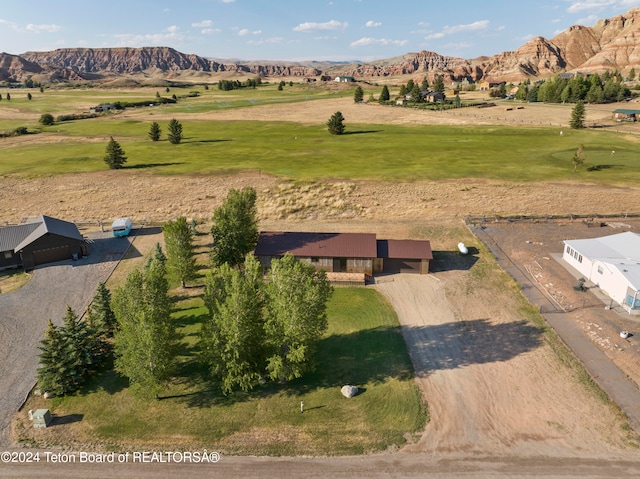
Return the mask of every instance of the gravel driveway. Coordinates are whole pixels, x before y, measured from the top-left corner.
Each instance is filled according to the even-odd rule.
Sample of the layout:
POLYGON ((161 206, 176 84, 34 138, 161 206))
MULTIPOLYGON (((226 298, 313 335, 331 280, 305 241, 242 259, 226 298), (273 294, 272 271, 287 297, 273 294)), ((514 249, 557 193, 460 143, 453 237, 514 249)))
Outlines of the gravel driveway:
POLYGON ((71 260, 44 265, 35 269, 32 277, 26 285, 16 291, 0 295, 0 446, 8 444, 11 417, 21 405, 35 383, 39 351, 38 346, 50 318, 57 324, 61 324, 67 305, 71 306, 79 316, 83 313, 94 295, 99 282, 106 280, 130 244, 129 239, 113 238, 107 233, 90 235, 89 256, 78 261, 71 260))

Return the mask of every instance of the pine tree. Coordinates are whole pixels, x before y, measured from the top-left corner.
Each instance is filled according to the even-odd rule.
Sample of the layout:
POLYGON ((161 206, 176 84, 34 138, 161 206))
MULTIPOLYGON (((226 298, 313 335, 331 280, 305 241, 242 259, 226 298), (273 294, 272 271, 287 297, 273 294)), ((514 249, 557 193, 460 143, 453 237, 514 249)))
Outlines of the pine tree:
POLYGON ((634 67, 633 66, 629 72, 628 76, 628 80, 630 81, 634 81, 636 77, 636 71, 634 67))
POLYGON ((389 89, 388 89, 387 85, 384 85, 382 89, 381 93, 379 97, 379 103, 383 103, 387 101, 389 101, 390 97, 389 89))
POLYGON ((69 379, 72 367, 70 358, 66 354, 64 338, 58 328, 49 320, 44 339, 40 341, 40 348, 39 362, 40 366, 37 371, 37 379, 42 391, 54 396, 60 396, 72 389, 69 379))
POLYGON ((442 75, 437 75, 435 79, 436 80, 434 84, 433 88, 435 92, 444 93, 445 89, 444 80, 442 75))
POLYGON ((326 122, 329 132, 334 135, 342 135, 345 129, 344 120, 342 113, 338 111, 332 115, 330 119, 326 122))
POLYGON ((357 86, 354 92, 354 103, 361 103, 363 100, 364 96, 364 92, 361 86, 357 86))
POLYGON ((581 129, 585 127, 584 121, 585 117, 585 107, 583 101, 578 101, 572 110, 570 124, 571 129, 581 129))
POLYGON ((420 90, 425 91, 429 89, 429 84, 426 76, 425 76, 422 81, 420 86, 420 90))
POLYGON ((148 135, 151 140, 155 142, 159 141, 161 137, 161 130, 160 126, 157 122, 153 121, 150 127, 148 135))
POLYGON ((108 337, 113 337, 117 326, 117 322, 111 306, 111 293, 104 283, 100 282, 98 286, 95 294, 89 308, 89 318, 92 328, 96 330, 101 335, 108 337))
POLYGON ((180 144, 183 138, 183 128, 181 123, 175 119, 171 119, 169 123, 168 128, 169 132, 168 137, 169 142, 173 144, 180 144))
POLYGON ((106 148, 106 154, 104 158, 105 163, 107 163, 110 169, 120 169, 127 160, 124 150, 121 148, 120 144, 111 137, 109 142, 106 148))
POLYGON ((67 380, 74 384, 74 391, 84 382, 85 378, 94 365, 95 359, 92 355, 96 349, 94 338, 90 333, 85 322, 81 322, 73 309, 68 305, 63 320, 63 326, 60 331, 64 339, 65 349, 66 354, 70 362, 71 367, 69 371, 67 380))

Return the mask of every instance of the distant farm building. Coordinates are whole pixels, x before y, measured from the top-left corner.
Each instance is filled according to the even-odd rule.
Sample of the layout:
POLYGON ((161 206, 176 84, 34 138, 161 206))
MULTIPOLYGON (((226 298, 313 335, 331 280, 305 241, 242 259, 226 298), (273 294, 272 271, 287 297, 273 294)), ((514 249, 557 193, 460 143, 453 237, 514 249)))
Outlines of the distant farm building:
POLYGON ((640 116, 640 110, 626 109, 617 109, 613 111, 613 119, 616 121, 629 121, 633 122, 637 121, 640 116))
POLYGON ((32 220, 16 225, 0 228, 0 270, 20 267, 31 269, 38 265, 81 257, 85 247, 84 240, 74 223, 69 222, 47 216, 40 216, 32 220))
POLYGON ((320 233, 298 232, 261 232, 254 254, 265 268, 269 268, 272 260, 283 256, 288 253, 303 261, 310 263, 318 270, 323 270, 329 273, 358 273, 369 276, 382 273, 409 273, 428 274, 429 264, 433 257, 429 240, 377 240, 375 234, 363 233, 320 233))
POLYGON ((429 103, 444 102, 445 98, 445 97, 444 93, 438 92, 427 92, 423 97, 425 101, 429 103))
POLYGON ((481 91, 484 91, 489 90, 493 88, 497 88, 505 82, 496 82, 482 81, 484 82, 480 82, 479 87, 481 91))
POLYGON ((333 80, 336 82, 355 82, 355 78, 352 76, 338 76, 333 80))
POLYGON ((628 232, 591 239, 565 240, 564 245, 563 259, 587 279, 596 285, 605 293, 624 308, 628 312, 635 315, 640 314, 640 234, 628 232))

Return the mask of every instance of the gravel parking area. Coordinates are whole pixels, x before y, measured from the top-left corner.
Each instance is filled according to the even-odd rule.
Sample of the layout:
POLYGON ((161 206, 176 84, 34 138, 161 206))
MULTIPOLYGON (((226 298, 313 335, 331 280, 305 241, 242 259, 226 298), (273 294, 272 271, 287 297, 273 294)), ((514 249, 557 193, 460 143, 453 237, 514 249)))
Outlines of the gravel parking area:
POLYGON ((38 346, 50 318, 57 324, 61 324, 67 305, 71 307, 81 316, 93 297, 98 283, 107 279, 130 244, 129 239, 113 238, 108 232, 89 235, 89 255, 77 261, 70 260, 41 266, 35 269, 29 282, 17 291, 0 295, 0 446, 9 444, 9 430, 11 418, 24 401, 35 383, 39 351, 38 346))

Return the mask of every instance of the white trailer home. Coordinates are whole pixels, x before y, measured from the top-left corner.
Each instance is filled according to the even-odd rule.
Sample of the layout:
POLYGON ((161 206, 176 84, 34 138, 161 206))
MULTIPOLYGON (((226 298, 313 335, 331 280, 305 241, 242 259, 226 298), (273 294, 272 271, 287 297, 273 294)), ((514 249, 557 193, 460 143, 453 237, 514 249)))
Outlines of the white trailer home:
POLYGON ((628 232, 598 238, 573 240, 564 240, 563 260, 583 275, 585 279, 589 280, 595 284, 605 293, 631 314, 640 314, 640 234, 628 232))

